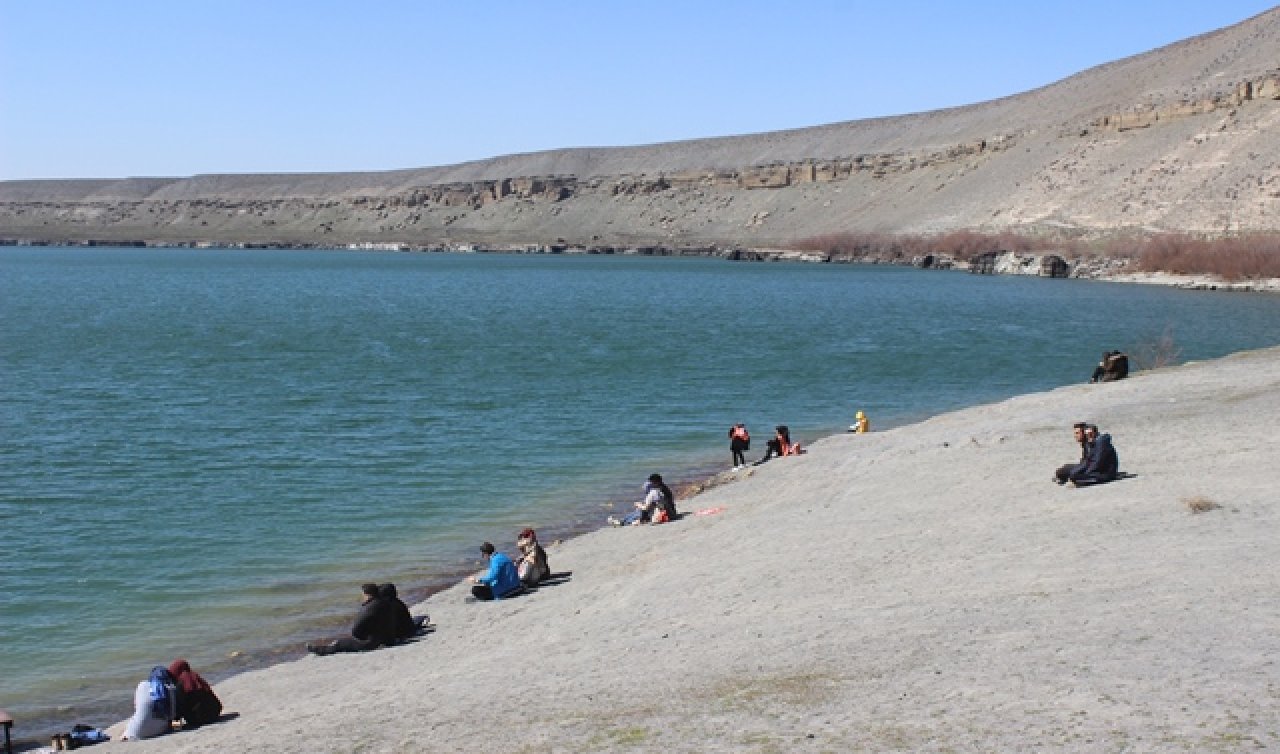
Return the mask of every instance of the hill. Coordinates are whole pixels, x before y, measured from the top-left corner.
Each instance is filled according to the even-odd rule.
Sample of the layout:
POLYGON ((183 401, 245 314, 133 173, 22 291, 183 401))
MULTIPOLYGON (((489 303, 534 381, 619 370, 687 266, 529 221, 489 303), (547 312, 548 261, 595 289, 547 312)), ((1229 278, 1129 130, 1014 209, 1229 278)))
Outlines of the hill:
POLYGON ((457 165, 382 172, 322 174, 205 175, 183 178, 0 182, 0 238, 45 241, 117 240, 234 243, 333 244, 534 244, 782 247, 824 233, 936 233, 960 229, 1019 232, 1068 238, 1137 235, 1160 231, 1215 235, 1280 229, 1280 7, 1233 26, 1095 68, 1033 91, 960 108, 777 132, 620 148, 567 149, 500 157, 457 165))

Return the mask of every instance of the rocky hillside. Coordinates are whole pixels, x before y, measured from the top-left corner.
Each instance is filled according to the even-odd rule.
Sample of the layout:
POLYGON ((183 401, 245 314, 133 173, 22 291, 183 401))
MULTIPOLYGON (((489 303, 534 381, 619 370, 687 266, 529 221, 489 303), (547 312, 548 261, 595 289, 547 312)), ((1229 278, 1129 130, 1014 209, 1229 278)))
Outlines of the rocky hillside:
POLYGON ((849 122, 788 131, 624 148, 561 150, 503 157, 451 166, 372 173, 204 176, 113 180, 0 182, 0 240, 320 244, 509 245, 786 247, 801 238, 828 233, 930 233, 966 229, 1086 238, 1170 231, 1215 235, 1251 231, 1280 231, 1280 11, 1279 7, 1240 24, 1086 71, 1043 88, 982 104, 906 116, 849 122))

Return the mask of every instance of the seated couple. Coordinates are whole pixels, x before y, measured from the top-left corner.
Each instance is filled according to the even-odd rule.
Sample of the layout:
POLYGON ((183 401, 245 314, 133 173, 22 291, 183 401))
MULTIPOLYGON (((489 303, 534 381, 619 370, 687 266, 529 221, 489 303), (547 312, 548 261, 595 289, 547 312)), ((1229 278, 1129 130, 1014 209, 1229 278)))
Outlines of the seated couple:
POLYGON ((343 652, 361 652, 401 643, 419 634, 428 622, 428 616, 413 616, 404 602, 399 599, 395 585, 389 583, 381 585, 367 583, 362 585, 361 605, 349 636, 327 641, 307 644, 307 650, 320 656, 343 652))
POLYGON ((635 510, 620 519, 611 515, 606 519, 612 526, 628 526, 649 523, 662 523, 675 520, 679 515, 676 510, 672 491, 663 481, 661 475, 655 473, 650 475, 644 486, 645 499, 634 504, 635 510))
MULTIPOLYGON (((148 680, 139 682, 135 690, 134 713, 121 736, 122 740, 136 740, 154 737, 171 731, 177 722, 187 729, 217 721, 221 716, 222 704, 208 683, 183 659, 177 659, 167 668, 160 666, 154 667, 148 680)), ((92 743, 105 739, 97 737, 87 731, 70 734, 72 748, 81 743, 92 743)))
POLYGON ((1064 465, 1055 471, 1054 480, 1059 485, 1070 484, 1077 487, 1110 482, 1118 477, 1118 455, 1115 450, 1109 434, 1100 434, 1096 425, 1079 422, 1073 425, 1073 434, 1081 449, 1081 457, 1078 463, 1064 465))
POLYGON ((472 596, 477 600, 488 601, 514 596, 536 586, 551 576, 548 559, 545 551, 538 542, 536 532, 531 528, 524 528, 517 539, 517 546, 521 554, 518 563, 514 563, 508 556, 497 551, 491 543, 485 541, 481 546, 481 553, 488 561, 488 568, 483 574, 469 577, 472 596))

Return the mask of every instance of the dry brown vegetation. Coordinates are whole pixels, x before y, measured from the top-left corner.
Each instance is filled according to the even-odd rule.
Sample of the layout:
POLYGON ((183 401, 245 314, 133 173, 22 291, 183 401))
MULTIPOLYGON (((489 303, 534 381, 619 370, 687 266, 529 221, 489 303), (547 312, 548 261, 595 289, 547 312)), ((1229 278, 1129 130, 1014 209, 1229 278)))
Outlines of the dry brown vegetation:
POLYGON ((1146 239, 1142 244, 1136 257, 1137 269, 1144 271, 1159 271, 1183 274, 1213 274, 1228 280, 1238 280, 1280 277, 1280 235, 1256 235, 1208 240, 1179 235, 1162 235, 1146 239))
POLYGON ((1066 246, 1074 250, 1075 244, 1034 238, 1010 232, 991 234, 962 230, 934 236, 844 233, 828 234, 802 239, 793 245, 799 250, 822 251, 843 259, 908 259, 931 254, 948 256, 959 261, 968 261, 981 254, 993 251, 1004 251, 1026 253, 1053 251, 1061 253, 1066 246))
POLYGON ((1196 496, 1183 501, 1193 514, 1208 512, 1222 507, 1219 504, 1208 498, 1203 496, 1196 496))
POLYGON ((1133 367, 1139 370, 1153 370, 1179 363, 1181 358, 1181 349, 1176 344, 1171 327, 1167 326, 1160 335, 1145 340, 1132 348, 1131 357, 1133 367))
POLYGON ((1135 240, 1118 239, 1092 244, 1076 240, 1057 240, 1027 236, 1010 231, 994 234, 971 231, 956 231, 935 236, 841 233, 816 236, 800 240, 794 245, 796 249, 828 252, 838 259, 908 259, 929 255, 944 255, 965 263, 986 252, 1055 253, 1067 257, 1097 256, 1130 260, 1136 271, 1215 275, 1229 281, 1280 277, 1280 235, 1260 234, 1211 239, 1175 234, 1162 234, 1135 240))

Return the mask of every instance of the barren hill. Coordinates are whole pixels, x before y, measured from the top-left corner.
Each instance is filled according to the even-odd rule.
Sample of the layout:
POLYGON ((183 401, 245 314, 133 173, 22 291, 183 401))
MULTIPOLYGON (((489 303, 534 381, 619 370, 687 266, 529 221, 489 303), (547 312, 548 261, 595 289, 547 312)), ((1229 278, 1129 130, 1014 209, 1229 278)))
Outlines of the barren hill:
POLYGON ((1074 237, 1136 234, 1165 230, 1211 235, 1280 230, 1280 15, 1280 7, 1230 27, 1095 68, 1036 90, 967 107, 777 132, 621 148, 566 149, 502 157, 450 166, 367 173, 196 176, 113 180, 0 182, 0 239, 290 243, 524 244, 784 246, 801 238, 834 231, 928 233, 959 229, 1006 230, 1074 237))

